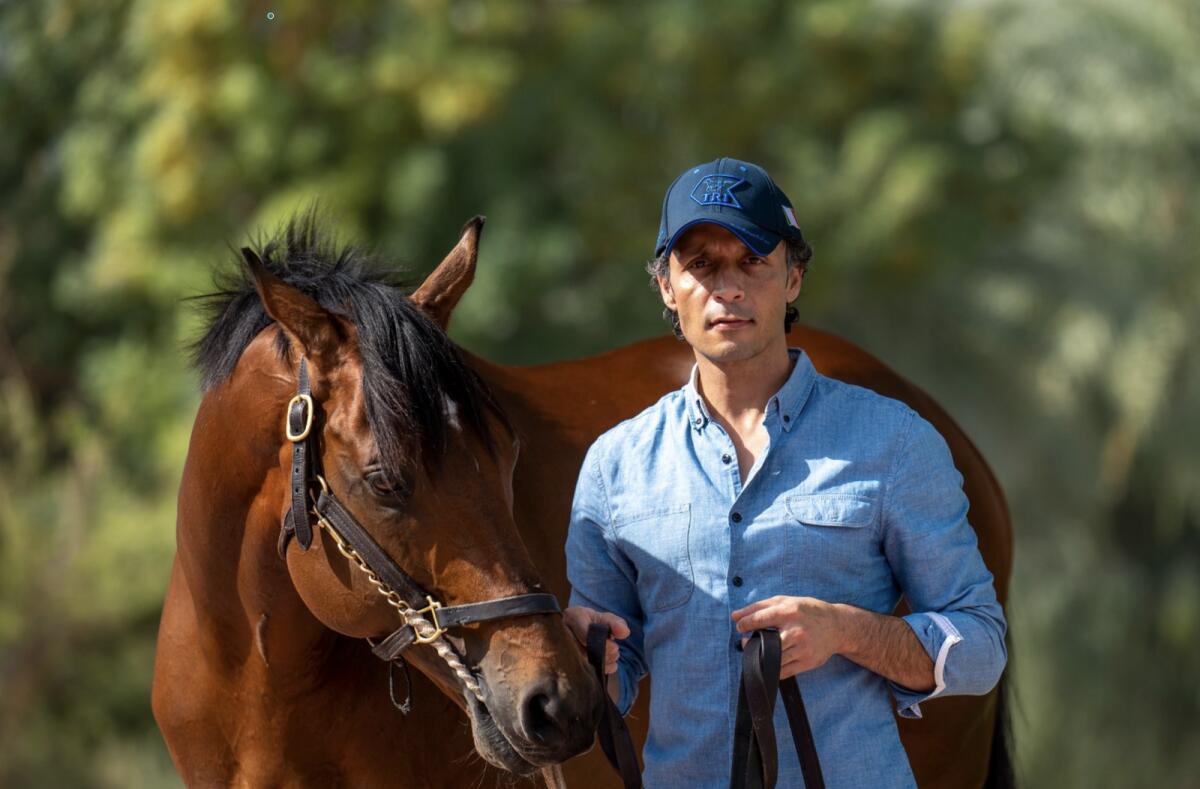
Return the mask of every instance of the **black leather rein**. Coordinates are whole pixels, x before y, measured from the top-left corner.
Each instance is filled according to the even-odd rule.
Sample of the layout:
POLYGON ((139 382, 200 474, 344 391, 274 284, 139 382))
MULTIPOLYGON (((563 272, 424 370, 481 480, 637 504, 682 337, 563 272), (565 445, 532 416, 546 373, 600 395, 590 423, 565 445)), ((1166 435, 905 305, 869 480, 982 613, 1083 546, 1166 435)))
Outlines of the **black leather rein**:
MULTIPOLYGON (((813 736, 797 681, 794 676, 780 681, 781 645, 779 632, 773 628, 751 632, 743 653, 743 669, 736 715, 730 789, 773 789, 777 780, 777 748, 773 718, 777 693, 782 697, 806 789, 824 789, 824 783, 813 736)), ((603 711, 598 735, 603 752, 621 778, 625 789, 642 789, 642 784, 635 747, 628 729, 611 697, 605 690, 603 711)), ((610 630, 604 625, 592 624, 587 633, 588 660, 600 680, 602 689, 607 686, 604 668, 605 649, 610 630)))
POLYGON ((291 505, 284 519, 277 546, 280 556, 285 559, 288 542, 294 537, 304 551, 311 546, 313 538, 309 501, 313 481, 320 485, 311 513, 315 515, 319 526, 329 533, 341 553, 357 563, 380 592, 405 620, 403 625, 378 643, 368 639, 375 654, 386 661, 398 660, 403 650, 414 643, 432 644, 451 628, 467 624, 521 616, 560 613, 561 609, 554 595, 547 593, 530 593, 453 606, 445 606, 426 591, 388 555, 335 496, 322 476, 314 472, 310 454, 316 455, 314 426, 315 412, 307 363, 303 357, 300 362, 298 392, 288 404, 285 431, 293 447, 291 475, 291 505), (433 628, 427 627, 419 621, 426 620, 433 628))

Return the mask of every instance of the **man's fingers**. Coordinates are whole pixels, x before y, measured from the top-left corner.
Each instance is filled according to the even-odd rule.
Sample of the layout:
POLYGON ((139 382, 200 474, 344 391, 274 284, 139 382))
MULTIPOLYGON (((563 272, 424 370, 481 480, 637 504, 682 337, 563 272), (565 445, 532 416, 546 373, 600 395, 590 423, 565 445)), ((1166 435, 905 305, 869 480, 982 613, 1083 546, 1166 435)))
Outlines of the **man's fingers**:
POLYGON ((586 632, 589 624, 594 618, 595 612, 581 606, 567 607, 563 612, 564 623, 580 643, 582 645, 586 643, 586 632))
POLYGON ((781 664, 780 679, 786 679, 799 673, 805 670, 803 662, 799 660, 794 660, 781 664))
POLYGON ((781 612, 776 606, 768 606, 746 615, 736 621, 736 627, 739 632, 748 632, 769 627, 778 627, 781 623, 781 612))
POLYGON ((613 638, 618 639, 624 639, 629 637, 630 633, 629 627, 621 617, 611 613, 605 612, 598 613, 595 621, 605 624, 609 627, 613 638))
POLYGON ((754 613, 774 604, 773 598, 769 598, 764 600, 759 600, 733 612, 732 617, 736 622, 746 616, 754 613))
POLYGON ((609 674, 616 673, 619 655, 619 648, 614 640, 610 639, 606 642, 605 661, 605 673, 609 674))
POLYGON ((630 633, 629 627, 621 617, 611 613, 598 611, 582 606, 573 606, 564 610, 564 622, 581 643, 586 643, 586 632, 591 624, 603 624, 610 630, 612 638, 621 639, 629 637, 630 633))

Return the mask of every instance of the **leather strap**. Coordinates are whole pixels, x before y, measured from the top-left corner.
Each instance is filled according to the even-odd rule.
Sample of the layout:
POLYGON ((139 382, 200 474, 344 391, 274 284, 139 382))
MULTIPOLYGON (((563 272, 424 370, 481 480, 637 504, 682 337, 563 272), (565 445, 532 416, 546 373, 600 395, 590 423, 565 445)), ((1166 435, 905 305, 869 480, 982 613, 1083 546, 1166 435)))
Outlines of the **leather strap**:
MULTIPOLYGON (((311 524, 307 514, 307 493, 309 481, 308 450, 309 440, 307 436, 303 440, 292 441, 293 449, 291 488, 290 529, 303 549, 307 550, 311 545, 313 537, 311 524)), ((300 361, 298 397, 293 399, 287 415, 288 432, 292 435, 300 435, 316 416, 308 412, 312 406, 310 377, 306 360, 303 356, 300 361)), ((280 546, 286 552, 286 537, 280 546)))
POLYGON ((813 735, 797 680, 794 675, 780 682, 780 690, 792 737, 799 759, 803 778, 808 789, 824 789, 823 777, 813 735))
MULTIPOLYGON (((773 719, 776 695, 782 696, 806 789, 824 789, 824 783, 812 733, 796 677, 779 680, 781 663, 781 642, 777 629, 766 629, 751 633, 743 654, 743 669, 737 708, 730 782, 731 789, 773 789, 777 783, 778 756, 773 719)), ((604 755, 620 776, 625 789, 641 789, 642 785, 636 752, 629 731, 606 689, 598 736, 604 755)), ((609 630, 603 625, 590 625, 587 635, 588 660, 605 689, 604 656, 609 630)))
MULTIPOLYGON (((467 624, 526 615, 559 613, 561 610, 556 596, 546 593, 532 593, 455 606, 444 606, 437 609, 437 618, 441 627, 446 628, 467 624)), ((403 626, 373 647, 374 654, 385 660, 392 660, 415 641, 415 633, 411 627, 403 626)))
POLYGON ((619 774, 626 789, 641 789, 643 785, 636 751, 628 728, 616 705, 607 691, 607 676, 605 672, 605 653, 610 631, 606 625, 592 624, 588 628, 586 649, 589 662, 600 682, 603 703, 601 718, 597 735, 603 752, 609 762, 619 774))
MULTIPOLYGON (((387 587, 396 592, 414 609, 423 609, 428 605, 427 592, 389 556, 349 512, 330 490, 321 490, 315 509, 337 532, 341 539, 355 551, 387 587)), ((555 596, 548 593, 528 593, 485 601, 436 608, 437 623, 444 628, 497 619, 529 615, 561 613, 561 609, 555 596)), ((415 640, 416 633, 407 625, 394 632, 373 648, 374 653, 386 660, 392 660, 415 640)))
POLYGON ((353 548, 385 585, 400 595, 403 600, 415 609, 426 607, 426 594, 420 585, 398 566, 345 508, 329 490, 322 490, 317 500, 316 509, 318 515, 326 519, 349 546, 353 548))
POLYGON ((779 632, 771 628, 752 632, 743 653, 743 669, 735 722, 734 751, 730 782, 731 789, 773 789, 777 781, 778 754, 773 721, 776 697, 781 693, 806 789, 825 789, 814 741, 798 684, 794 676, 780 681, 781 645, 779 632))

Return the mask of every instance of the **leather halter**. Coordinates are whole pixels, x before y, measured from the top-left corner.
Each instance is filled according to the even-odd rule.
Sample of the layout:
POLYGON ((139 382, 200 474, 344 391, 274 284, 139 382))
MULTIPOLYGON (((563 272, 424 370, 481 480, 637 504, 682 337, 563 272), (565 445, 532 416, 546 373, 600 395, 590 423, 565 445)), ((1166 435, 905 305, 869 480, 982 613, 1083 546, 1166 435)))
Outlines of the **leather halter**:
POLYGON ((313 427, 315 416, 307 361, 302 357, 300 362, 298 392, 288 404, 285 431, 293 447, 291 478, 291 505, 284 519, 277 545, 281 558, 286 558, 287 543, 294 537, 304 551, 312 545, 313 531, 309 516, 309 493, 314 478, 320 485, 311 513, 315 515, 321 528, 326 528, 343 554, 357 554, 360 565, 392 606, 406 619, 405 624, 377 643, 368 638, 374 654, 386 661, 398 660, 402 651, 413 643, 431 643, 439 639, 448 629, 467 624, 520 616, 561 613, 556 596, 548 593, 530 593, 453 606, 445 606, 426 591, 388 555, 335 496, 324 479, 313 471, 309 456, 316 456, 313 427), (431 622, 434 631, 422 636, 408 620, 414 614, 431 622))

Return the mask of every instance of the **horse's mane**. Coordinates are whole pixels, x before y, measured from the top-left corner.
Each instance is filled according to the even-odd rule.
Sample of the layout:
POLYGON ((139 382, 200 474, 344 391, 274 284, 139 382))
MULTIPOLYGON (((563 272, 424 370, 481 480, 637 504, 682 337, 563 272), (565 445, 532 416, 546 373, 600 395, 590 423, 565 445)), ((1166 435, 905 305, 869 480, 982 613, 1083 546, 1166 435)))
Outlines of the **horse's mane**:
MULTIPOLYGON (((440 326, 428 318, 401 289, 411 285, 405 271, 387 267, 379 258, 352 244, 338 244, 322 227, 315 204, 294 216, 265 243, 260 239, 249 245, 272 274, 309 296, 327 310, 348 319, 355 326, 363 366, 362 387, 368 421, 380 452, 383 469, 392 482, 399 482, 414 469, 412 455, 417 448, 429 468, 445 453, 451 417, 445 401, 454 402, 460 423, 478 433, 490 454, 496 451, 484 414, 489 407, 507 424, 506 418, 479 375, 467 366, 460 351, 440 326)), ((189 347, 204 392, 228 379, 246 347, 271 321, 260 300, 249 268, 239 251, 231 249, 235 263, 214 271, 214 292, 194 297, 206 318, 204 333, 189 347)), ((280 331, 276 348, 282 360, 287 358, 288 339, 280 331)))

